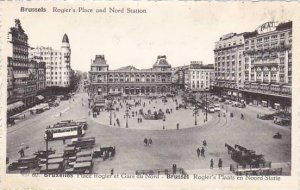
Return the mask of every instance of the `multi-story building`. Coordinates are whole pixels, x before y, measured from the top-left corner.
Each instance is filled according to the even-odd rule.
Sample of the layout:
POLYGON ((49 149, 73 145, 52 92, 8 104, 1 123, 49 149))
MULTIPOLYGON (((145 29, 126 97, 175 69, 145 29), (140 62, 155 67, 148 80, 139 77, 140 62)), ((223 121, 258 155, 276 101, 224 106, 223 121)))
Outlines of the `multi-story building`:
POLYGON ((46 86, 49 87, 54 86, 65 87, 69 87, 70 85, 71 64, 70 63, 71 50, 68 37, 65 33, 62 41, 62 45, 60 50, 53 49, 52 47, 37 47, 31 50, 30 51, 29 57, 31 58, 36 57, 41 57, 42 61, 46 63, 46 86))
POLYGON ((228 33, 230 34, 223 35, 218 42, 215 43, 214 55, 215 59, 215 74, 214 89, 219 95, 223 95, 230 96, 237 98, 241 96, 241 94, 238 94, 238 89, 243 83, 243 62, 244 40, 244 34, 228 33))
POLYGON ((218 94, 230 96, 232 99, 243 100, 250 104, 260 105, 266 107, 289 110, 291 106, 292 60, 292 21, 283 23, 271 22, 265 23, 258 27, 255 31, 238 34, 233 33, 222 36, 217 43, 214 51, 215 57, 215 84, 214 89, 218 94))
POLYGON ((137 95, 155 93, 167 93, 171 91, 171 65, 167 61, 166 56, 158 56, 157 60, 151 69, 138 69, 133 66, 127 66, 114 70, 109 70, 109 66, 106 61, 104 55, 96 55, 95 59, 93 60, 91 65, 91 69, 89 73, 90 79, 90 92, 93 94, 98 94, 98 95, 110 93, 118 93, 130 95, 137 95))
POLYGON ((176 67, 176 71, 174 73, 174 78, 176 78, 176 84, 177 84, 176 86, 180 89, 188 89, 190 84, 190 79, 189 66, 187 65, 184 66, 176 67))
POLYGON ((42 57, 39 57, 35 56, 29 59, 30 65, 30 71, 33 75, 36 81, 36 90, 39 95, 46 87, 46 74, 45 76, 46 70, 46 65, 44 61, 43 63, 42 57))
POLYGON ((211 81, 213 81, 214 71, 214 67, 212 64, 208 65, 203 65, 202 61, 191 61, 191 63, 189 67, 189 72, 190 80, 189 85, 190 83, 189 89, 193 91, 209 91, 210 89, 211 81))
POLYGON ((254 32, 245 33, 245 47, 244 56, 245 62, 244 66, 245 72, 244 80, 245 82, 243 90, 242 88, 243 95, 245 100, 250 103, 278 109, 288 109, 291 107, 292 79, 292 21, 283 23, 271 22, 265 23, 257 28, 254 32))
POLYGON ((28 59, 28 51, 29 47, 27 41, 28 41, 28 37, 21 25, 20 20, 16 19, 15 22, 15 26, 10 28, 10 30, 8 33, 8 65, 9 67, 8 71, 9 79, 8 77, 9 83, 7 91, 9 93, 7 101, 9 105, 7 110, 12 110, 25 105, 27 107, 35 104, 35 99, 36 91, 32 85, 32 80, 31 80, 28 72, 30 65, 28 59))

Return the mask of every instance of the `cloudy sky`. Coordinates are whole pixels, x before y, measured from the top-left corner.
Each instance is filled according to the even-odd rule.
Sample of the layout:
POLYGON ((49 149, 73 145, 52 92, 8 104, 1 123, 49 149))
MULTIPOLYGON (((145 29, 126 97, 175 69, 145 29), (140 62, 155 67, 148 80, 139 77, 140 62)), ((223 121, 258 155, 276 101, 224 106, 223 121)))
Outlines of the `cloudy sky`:
POLYGON ((5 26, 8 32, 9 26, 14 26, 14 18, 19 18, 25 31, 29 37, 29 44, 31 47, 40 46, 50 46, 57 49, 60 48, 63 35, 65 32, 69 37, 72 53, 71 60, 72 68, 81 70, 88 71, 90 67, 90 63, 96 54, 104 54, 109 65, 113 69, 127 65, 133 65, 139 68, 148 68, 153 65, 158 55, 166 55, 169 63, 173 66, 188 65, 190 61, 201 60, 206 64, 213 63, 213 55, 214 43, 223 35, 232 32, 240 33, 246 31, 252 31, 260 25, 268 21, 284 21, 293 20, 294 14, 292 10, 292 4, 287 4, 283 5, 279 3, 275 4, 243 3, 198 3, 194 2, 186 3, 154 3, 128 3, 121 5, 120 3, 108 4, 101 1, 96 4, 81 4, 60 3, 55 5, 55 7, 62 8, 72 8, 76 9, 81 6, 88 8, 106 8, 108 13, 68 13, 64 14, 58 13, 52 13, 52 9, 53 5, 46 5, 30 4, 26 7, 47 7, 47 13, 19 13, 20 7, 10 7, 4 11, 10 11, 11 14, 7 15, 5 26), (146 9, 147 14, 117 14, 109 13, 108 10, 113 7, 120 8, 146 9))

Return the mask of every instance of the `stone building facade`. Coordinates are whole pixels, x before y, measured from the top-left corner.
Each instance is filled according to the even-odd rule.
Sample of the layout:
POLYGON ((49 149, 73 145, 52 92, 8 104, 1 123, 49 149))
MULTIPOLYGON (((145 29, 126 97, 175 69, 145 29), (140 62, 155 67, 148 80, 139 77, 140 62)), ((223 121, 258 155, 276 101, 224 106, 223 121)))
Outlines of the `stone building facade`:
POLYGON ((91 65, 91 69, 89 73, 90 79, 90 92, 98 95, 105 94, 115 94, 136 95, 159 94, 169 93, 171 90, 171 84, 172 82, 171 77, 172 73, 170 64, 168 64, 166 56, 158 56, 157 60, 151 69, 138 69, 132 66, 127 66, 114 70, 109 70, 109 66, 106 61, 104 55, 96 55, 95 59, 93 60, 91 65))

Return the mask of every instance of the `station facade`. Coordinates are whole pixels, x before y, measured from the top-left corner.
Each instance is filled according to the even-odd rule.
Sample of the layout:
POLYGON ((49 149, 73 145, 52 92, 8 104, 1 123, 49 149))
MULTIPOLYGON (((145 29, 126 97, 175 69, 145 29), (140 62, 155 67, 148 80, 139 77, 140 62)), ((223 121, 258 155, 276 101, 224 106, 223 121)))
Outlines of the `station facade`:
POLYGON ((89 89, 90 93, 98 95, 111 94, 134 95, 166 94, 171 92, 172 75, 171 66, 167 61, 166 55, 158 56, 156 61, 152 68, 146 69, 138 69, 133 66, 127 66, 114 70, 109 70, 109 66, 106 61, 104 55, 97 55, 93 61, 92 59, 91 69, 89 73, 90 81, 90 85, 89 89))

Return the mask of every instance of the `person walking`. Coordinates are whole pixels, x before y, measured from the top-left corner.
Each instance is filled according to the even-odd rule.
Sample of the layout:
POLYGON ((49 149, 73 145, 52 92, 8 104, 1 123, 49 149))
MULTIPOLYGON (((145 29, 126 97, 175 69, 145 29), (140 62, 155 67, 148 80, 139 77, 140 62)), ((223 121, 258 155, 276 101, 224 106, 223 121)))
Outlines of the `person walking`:
POLYGON ((177 123, 177 130, 179 130, 179 123, 177 123))
POLYGON ((176 164, 173 164, 172 168, 173 170, 173 174, 176 174, 177 167, 176 164))
POLYGON ((222 169, 222 160, 223 159, 219 158, 218 166, 221 171, 222 169))
POLYGON ((151 146, 152 142, 152 140, 153 139, 149 138, 149 146, 151 146))
POLYGON ((199 159, 200 153, 200 149, 198 147, 196 151, 197 152, 197 156, 199 159))
POLYGON ((213 159, 211 159, 210 162, 210 169, 213 169, 214 163, 213 159))
POLYGON ((20 155, 20 157, 24 157, 24 149, 22 147, 18 152, 20 155))
POLYGON ((201 151, 201 157, 205 157, 205 150, 202 146, 201 151))
POLYGON ((145 138, 144 141, 145 146, 147 146, 148 142, 147 138, 145 138))

